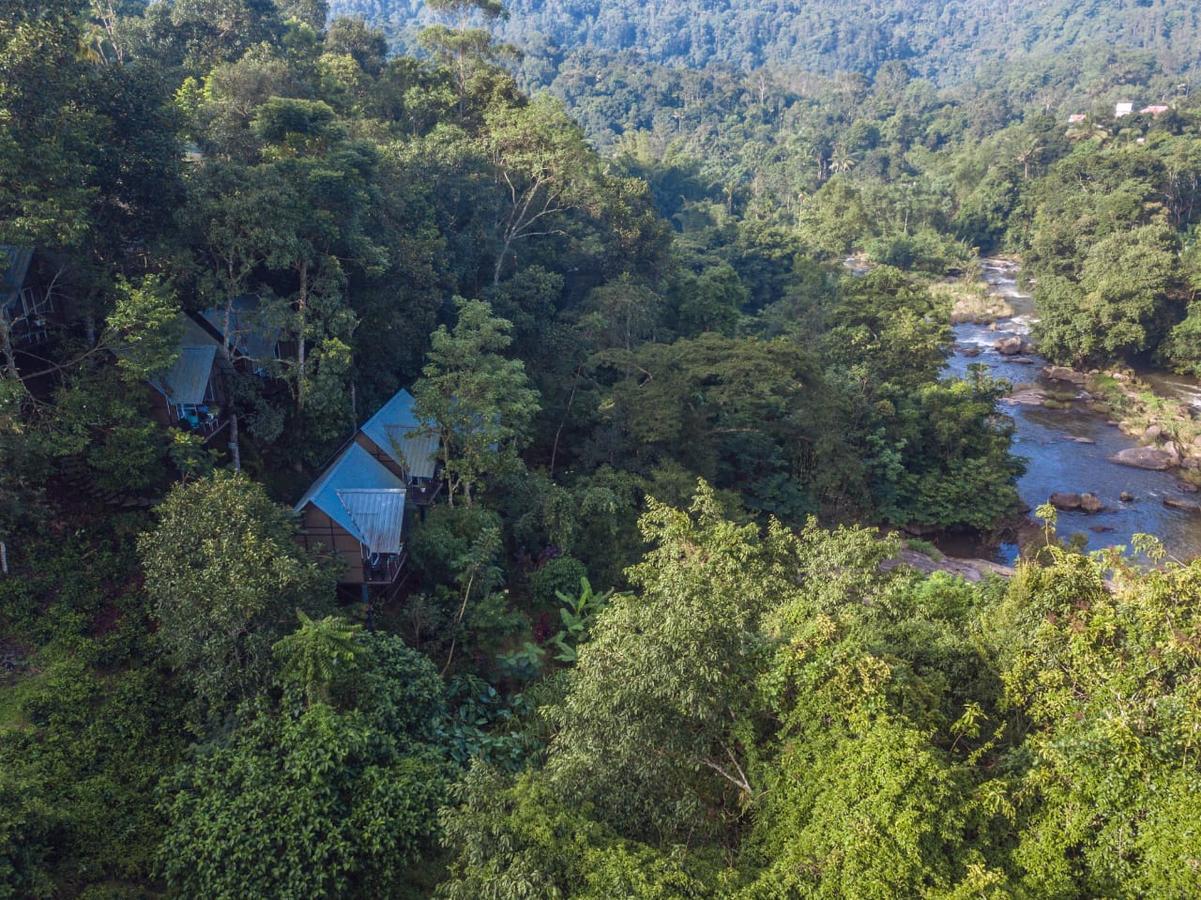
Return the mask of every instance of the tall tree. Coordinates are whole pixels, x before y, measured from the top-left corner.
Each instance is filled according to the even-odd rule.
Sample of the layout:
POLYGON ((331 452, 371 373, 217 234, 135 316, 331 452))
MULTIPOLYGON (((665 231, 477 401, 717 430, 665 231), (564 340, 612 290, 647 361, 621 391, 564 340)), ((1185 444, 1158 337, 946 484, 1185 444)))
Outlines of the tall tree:
POLYGON ((518 243, 535 237, 562 233, 562 216, 573 208, 599 212, 603 187, 597 158, 587 145, 582 133, 558 102, 544 97, 523 106, 497 105, 488 112, 485 141, 494 167, 498 188, 505 199, 497 229, 499 248, 494 268, 494 285, 499 283, 508 259, 518 243))
POLYGON ((313 561, 304 557, 295 540, 295 526, 287 510, 270 501, 262 487, 240 474, 219 471, 208 477, 174 488, 158 509, 158 524, 139 541, 147 591, 155 605, 161 635, 175 665, 211 715, 228 712, 232 704, 256 694, 270 673, 271 648, 297 609, 313 611, 325 607, 332 595, 331 578, 313 561))
POLYGON ((516 451, 528 438, 528 428, 538 409, 538 394, 528 384, 523 362, 507 359, 500 353, 510 345, 510 323, 493 315, 489 304, 483 301, 455 298, 458 321, 449 332, 443 325, 435 332, 422 379, 414 385, 415 411, 421 420, 430 423, 423 428, 437 434, 450 503, 460 496, 468 506, 490 480, 519 464, 516 451))

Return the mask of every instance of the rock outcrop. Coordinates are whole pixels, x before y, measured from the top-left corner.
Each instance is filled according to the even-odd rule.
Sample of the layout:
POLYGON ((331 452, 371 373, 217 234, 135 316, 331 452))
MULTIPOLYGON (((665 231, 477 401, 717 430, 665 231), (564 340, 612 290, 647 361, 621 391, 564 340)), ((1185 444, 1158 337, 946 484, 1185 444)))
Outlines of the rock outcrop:
POLYGON ((1196 513, 1201 513, 1201 503, 1194 501, 1181 498, 1165 497, 1162 502, 1165 507, 1196 513))
POLYGON ((1025 346, 1024 341, 1021 337, 1014 336, 1000 339, 995 343, 994 347, 1000 354, 1008 356, 1015 356, 1021 354, 1025 346))
POLYGON ((1121 451, 1109 458, 1111 462, 1136 468, 1159 471, 1168 470, 1179 463, 1179 455, 1163 449, 1152 447, 1133 447, 1121 451))
POLYGON ((1100 512, 1104 507, 1102 501, 1093 493, 1053 492, 1049 498, 1049 502, 1057 509, 1064 511, 1074 511, 1078 510, 1090 513, 1100 512))
POLYGON ((1082 500, 1081 495, 1077 493, 1061 492, 1053 492, 1049 498, 1049 502, 1057 509, 1064 511, 1073 511, 1081 508, 1082 500))
POLYGON ((1043 376, 1051 380, 1068 382, 1077 385, 1083 385, 1088 377, 1084 374, 1068 367, 1051 365, 1044 368, 1042 372, 1043 376))
POLYGON ((923 574, 928 574, 938 571, 944 572, 961 577, 970 582, 976 583, 991 575, 1007 578, 1014 574, 1014 569, 988 560, 945 557, 936 559, 914 550, 906 548, 895 558, 881 563, 881 568, 887 571, 901 565, 908 566, 923 574))

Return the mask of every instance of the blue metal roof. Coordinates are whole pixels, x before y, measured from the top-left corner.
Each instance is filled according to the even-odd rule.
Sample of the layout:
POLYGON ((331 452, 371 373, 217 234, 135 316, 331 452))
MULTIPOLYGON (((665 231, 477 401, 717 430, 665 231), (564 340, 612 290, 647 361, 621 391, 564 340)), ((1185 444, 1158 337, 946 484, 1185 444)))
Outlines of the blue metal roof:
MULTIPOLYGON (((270 360, 276 357, 276 347, 281 335, 281 328, 268 326, 261 318, 261 301, 257 296, 245 295, 237 298, 231 303, 230 318, 230 345, 237 354, 256 360, 270 360)), ((226 310, 220 306, 203 310, 200 315, 219 333, 224 334, 226 326, 226 310)))
POLYGON ((197 405, 203 403, 218 349, 214 344, 207 346, 187 346, 180 348, 180 355, 166 373, 152 380, 151 384, 168 398, 172 403, 197 405))
POLYGON ((313 484, 294 508, 298 513, 311 503, 331 518, 372 553, 400 553, 406 492, 404 483, 359 444, 353 442, 313 484))
POLYGON ((149 383, 173 403, 194 405, 203 403, 208 385, 220 346, 214 338, 188 316, 181 314, 182 332, 179 347, 179 357, 167 371, 151 379, 149 383))
POLYGON ((9 307, 16 298, 24 285, 33 254, 33 249, 0 244, 0 307, 9 307))
POLYGON ((422 425, 414 411, 415 400, 409 391, 401 389, 363 425, 361 431, 386 454, 407 472, 411 478, 433 478, 436 470, 439 439, 435 432, 422 430, 422 425))

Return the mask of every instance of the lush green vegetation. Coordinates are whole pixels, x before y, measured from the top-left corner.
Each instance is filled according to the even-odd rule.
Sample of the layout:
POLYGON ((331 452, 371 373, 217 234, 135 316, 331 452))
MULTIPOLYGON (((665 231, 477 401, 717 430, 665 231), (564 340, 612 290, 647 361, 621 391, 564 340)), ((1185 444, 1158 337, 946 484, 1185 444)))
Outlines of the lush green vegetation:
MULTIPOLYGON (((1031 57, 1046 57, 1091 46, 1116 46, 1155 53, 1178 72, 1195 66, 1201 43, 1201 20, 1195 7, 1171 0, 1123 0, 1101 4, 1048 3, 1000 5, 979 0, 966 3, 916 3, 897 0, 877 5, 845 0, 817 3, 794 0, 757 0, 736 4, 717 4, 691 0, 588 2, 581 0, 517 0, 509 5, 512 16, 501 34, 523 49, 554 58, 583 47, 607 51, 634 50, 651 62, 703 68, 715 64, 745 72, 766 65, 816 72, 853 71, 873 75, 883 62, 903 61, 924 75, 947 81, 980 74, 982 69, 1031 57)), ((379 25, 399 40, 413 40, 417 29, 441 3, 416 0, 330 0, 334 14, 359 16, 379 25)))
POLYGON ((329 17, 323 0, 47 0, 0 9, 0 265, 35 247, 37 285, 55 301, 46 339, 24 344, 13 320, 0 323, 0 897, 293 896, 377 897, 1188 896, 1199 893, 1196 732, 1200 563, 1142 570, 1117 554, 1088 560, 1046 538, 1008 583, 918 575, 895 563, 905 541, 878 531, 986 534, 1018 509, 1010 421, 995 412, 1008 386, 975 369, 963 380, 944 377, 952 305, 980 250, 1021 250, 1037 280, 1044 348, 1058 360, 1100 362, 1151 356, 1197 371, 1194 230, 1201 211, 1201 119, 1177 84, 1191 52, 1193 20, 1153 5, 1165 27, 1141 33, 1118 2, 1108 24, 1160 58, 1085 48, 1076 33, 1104 37, 1083 9, 1018 23, 1043 35, 1031 49, 1073 52, 1009 66, 988 81, 944 90, 1001 45, 985 41, 955 70, 931 5, 866 36, 852 14, 818 61, 813 23, 840 7, 720 15, 608 5, 601 30, 553 5, 502 7, 488 0, 442 0, 404 53, 362 20, 329 17), (367 602, 336 589, 340 567, 300 545, 291 506, 362 423, 402 386, 439 444, 439 501, 406 523, 404 584, 367 602), (148 385, 180 360, 183 335, 204 309, 229 323, 246 297, 274 348, 247 360, 226 327, 220 347, 223 431, 160 425, 148 385), (1170 114, 1112 119, 1113 99, 1177 97, 1170 114), (687 41, 669 48, 626 22, 666 32, 677 13, 690 16, 687 41), (719 42, 738 69, 669 67, 711 58, 703 41, 719 42), (750 67, 789 54, 827 76, 750 67), (1075 102, 1092 118, 1068 129, 1075 102))

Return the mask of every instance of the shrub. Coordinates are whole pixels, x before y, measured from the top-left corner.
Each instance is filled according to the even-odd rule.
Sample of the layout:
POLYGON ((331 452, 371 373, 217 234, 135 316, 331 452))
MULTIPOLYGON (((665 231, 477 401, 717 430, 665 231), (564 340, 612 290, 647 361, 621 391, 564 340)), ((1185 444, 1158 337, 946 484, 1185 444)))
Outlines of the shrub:
POLYGON ((554 610, 558 608, 557 592, 562 592, 569 595, 578 594, 581 578, 587 578, 587 570, 579 560, 569 555, 564 555, 549 561, 534 573, 531 579, 531 598, 536 609, 554 610))

